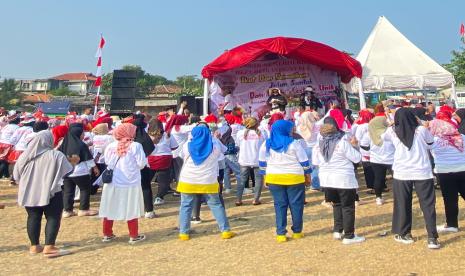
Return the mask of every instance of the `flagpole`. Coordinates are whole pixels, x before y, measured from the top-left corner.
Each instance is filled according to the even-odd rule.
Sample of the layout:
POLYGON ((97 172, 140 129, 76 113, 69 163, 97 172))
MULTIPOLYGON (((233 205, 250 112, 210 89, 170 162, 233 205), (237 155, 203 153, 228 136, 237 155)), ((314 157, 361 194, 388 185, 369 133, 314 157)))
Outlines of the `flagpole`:
POLYGON ((94 106, 94 118, 96 117, 98 106, 99 98, 100 90, 101 86, 98 86, 97 89, 96 97, 94 103, 95 101, 94 106))

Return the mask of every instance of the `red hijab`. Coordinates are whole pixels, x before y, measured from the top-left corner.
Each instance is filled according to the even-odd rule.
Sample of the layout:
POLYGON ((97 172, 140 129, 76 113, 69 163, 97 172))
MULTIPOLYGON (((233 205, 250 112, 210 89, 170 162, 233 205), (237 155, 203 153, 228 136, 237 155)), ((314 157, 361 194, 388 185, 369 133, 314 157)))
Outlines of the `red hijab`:
POLYGON ((180 115, 174 114, 169 119, 165 127, 165 133, 166 131, 169 135, 174 127, 176 131, 178 131, 180 130, 180 126, 186 124, 188 121, 188 117, 184 115, 180 115))
POLYGON ((271 127, 276 121, 280 120, 283 120, 284 119, 284 115, 282 113, 278 112, 279 113, 275 113, 271 115, 271 117, 268 122, 268 126, 271 131, 271 127))
POLYGON ((374 114, 369 111, 370 110, 364 109, 359 112, 359 117, 356 121, 355 123, 359 125, 365 124, 370 122, 374 117, 374 114))
POLYGON ((447 122, 451 124, 456 128, 458 127, 457 123, 451 120, 452 116, 452 113, 448 110, 439 110, 436 115, 436 119, 442 120, 447 122))
POLYGON ((57 126, 52 129, 52 133, 54 140, 54 146, 56 147, 61 140, 65 137, 68 131, 68 126, 64 125, 59 125, 61 126, 57 126))
POLYGON ((329 114, 329 116, 333 118, 336 122, 340 130, 341 128, 342 130, 345 120, 345 118, 341 110, 339 109, 332 109, 329 114))

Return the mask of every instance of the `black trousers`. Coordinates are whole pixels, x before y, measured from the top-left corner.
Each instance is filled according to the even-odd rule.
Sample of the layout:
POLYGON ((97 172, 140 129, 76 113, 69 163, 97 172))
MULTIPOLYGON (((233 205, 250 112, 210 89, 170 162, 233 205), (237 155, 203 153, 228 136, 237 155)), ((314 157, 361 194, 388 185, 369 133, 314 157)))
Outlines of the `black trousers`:
POLYGON ((141 170, 141 185, 143 194, 144 206, 145 212, 149 212, 153 211, 153 201, 152 203, 153 197, 153 193, 151 185, 151 182, 155 174, 155 172, 146 166, 145 168, 141 170))
POLYGON ((45 234, 45 245, 54 245, 59 231, 62 213, 63 211, 63 196, 62 191, 54 195, 47 206, 37 207, 26 207, 26 211, 28 215, 27 220, 27 231, 29 239, 32 245, 40 245, 40 237, 42 216, 45 214, 46 219, 45 234))
POLYGON ((445 208, 446 222, 447 226, 452 227, 458 227, 458 214, 459 212, 458 199, 459 194, 465 201, 465 172, 458 172, 454 173, 441 173, 437 174, 439 181, 444 203, 445 208))
MULTIPOLYGON (((193 207, 193 218, 200 218, 200 212, 203 196, 202 194, 197 194, 194 196, 193 207)), ((224 200, 223 195, 222 197, 223 185, 224 173, 224 169, 220 169, 219 172, 218 180, 219 186, 219 196, 222 206, 225 207, 224 200)))
POLYGON ((89 210, 90 206, 90 200, 91 186, 92 184, 90 175, 82 175, 84 176, 70 177, 66 177, 63 182, 64 183, 63 188, 63 203, 65 211, 73 211, 75 192, 76 186, 78 186, 80 190, 80 195, 79 210, 89 210))
POLYGON ((391 167, 391 165, 375 163, 371 163, 371 165, 374 175, 374 183, 373 181, 376 197, 382 197, 382 193, 383 191, 386 187, 386 174, 387 170, 391 167))
POLYGON ((355 203, 357 196, 356 189, 346 189, 328 188, 324 188, 326 200, 333 203, 333 208, 334 226, 333 231, 335 232, 342 233, 344 230, 344 238, 350 239, 354 237, 355 225, 355 203))
POLYGON ((182 168, 183 164, 183 159, 179 157, 175 157, 177 158, 173 158, 172 162, 173 176, 174 179, 177 184, 179 182, 179 178, 180 172, 182 168))
POLYGON ((0 160, 0 178, 4 177, 9 178, 10 176, 9 170, 9 166, 6 160, 0 160))
POLYGON ((170 169, 166 169, 164 170, 158 170, 154 171, 155 179, 158 184, 158 188, 157 197, 163 199, 165 195, 169 194, 167 193, 171 190, 170 183, 171 185, 170 169))
POLYGON ((370 162, 368 161, 363 161, 362 164, 366 184, 368 189, 374 189, 374 173, 370 162))
POLYGON ((394 204, 392 228, 393 234, 405 235, 411 233, 412 221, 412 198, 413 188, 415 188, 423 215, 425 221, 428 238, 437 238, 438 236, 436 225, 436 220, 435 199, 436 201, 433 179, 421 180, 402 180, 394 179, 393 186, 394 204))

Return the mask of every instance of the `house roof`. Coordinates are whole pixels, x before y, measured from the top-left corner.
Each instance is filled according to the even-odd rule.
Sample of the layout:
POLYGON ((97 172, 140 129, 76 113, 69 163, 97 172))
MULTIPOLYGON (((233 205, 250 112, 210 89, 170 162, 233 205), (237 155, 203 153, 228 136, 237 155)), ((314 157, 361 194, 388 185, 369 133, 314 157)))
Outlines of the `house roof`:
POLYGON ((56 76, 49 78, 54 80, 69 81, 88 81, 86 80, 94 81, 98 78, 97 77, 90 73, 67 73, 56 76))
POLYGON ((182 92, 182 87, 175 85, 157 85, 153 87, 152 87, 149 92, 151 94, 174 94, 182 92))
POLYGON ((23 98, 23 100, 24 102, 35 103, 50 102, 51 97, 50 96, 50 95, 43 94, 37 93, 38 94, 33 94, 25 95, 23 98))

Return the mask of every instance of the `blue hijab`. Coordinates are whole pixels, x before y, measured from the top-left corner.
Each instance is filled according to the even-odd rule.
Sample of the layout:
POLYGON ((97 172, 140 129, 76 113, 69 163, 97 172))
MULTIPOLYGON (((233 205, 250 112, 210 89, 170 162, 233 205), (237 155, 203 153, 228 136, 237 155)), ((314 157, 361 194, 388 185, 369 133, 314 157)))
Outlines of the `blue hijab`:
POLYGON ((286 152, 289 146, 294 140, 291 134, 293 128, 295 124, 290 121, 284 120, 277 120, 272 126, 271 131, 270 138, 266 140, 266 151, 269 152, 270 148, 277 152, 286 152))
POLYGON ((213 144, 211 134, 209 128, 205 126, 201 125, 194 127, 191 133, 192 139, 188 144, 188 150, 195 165, 200 165, 206 160, 213 150, 213 144))

